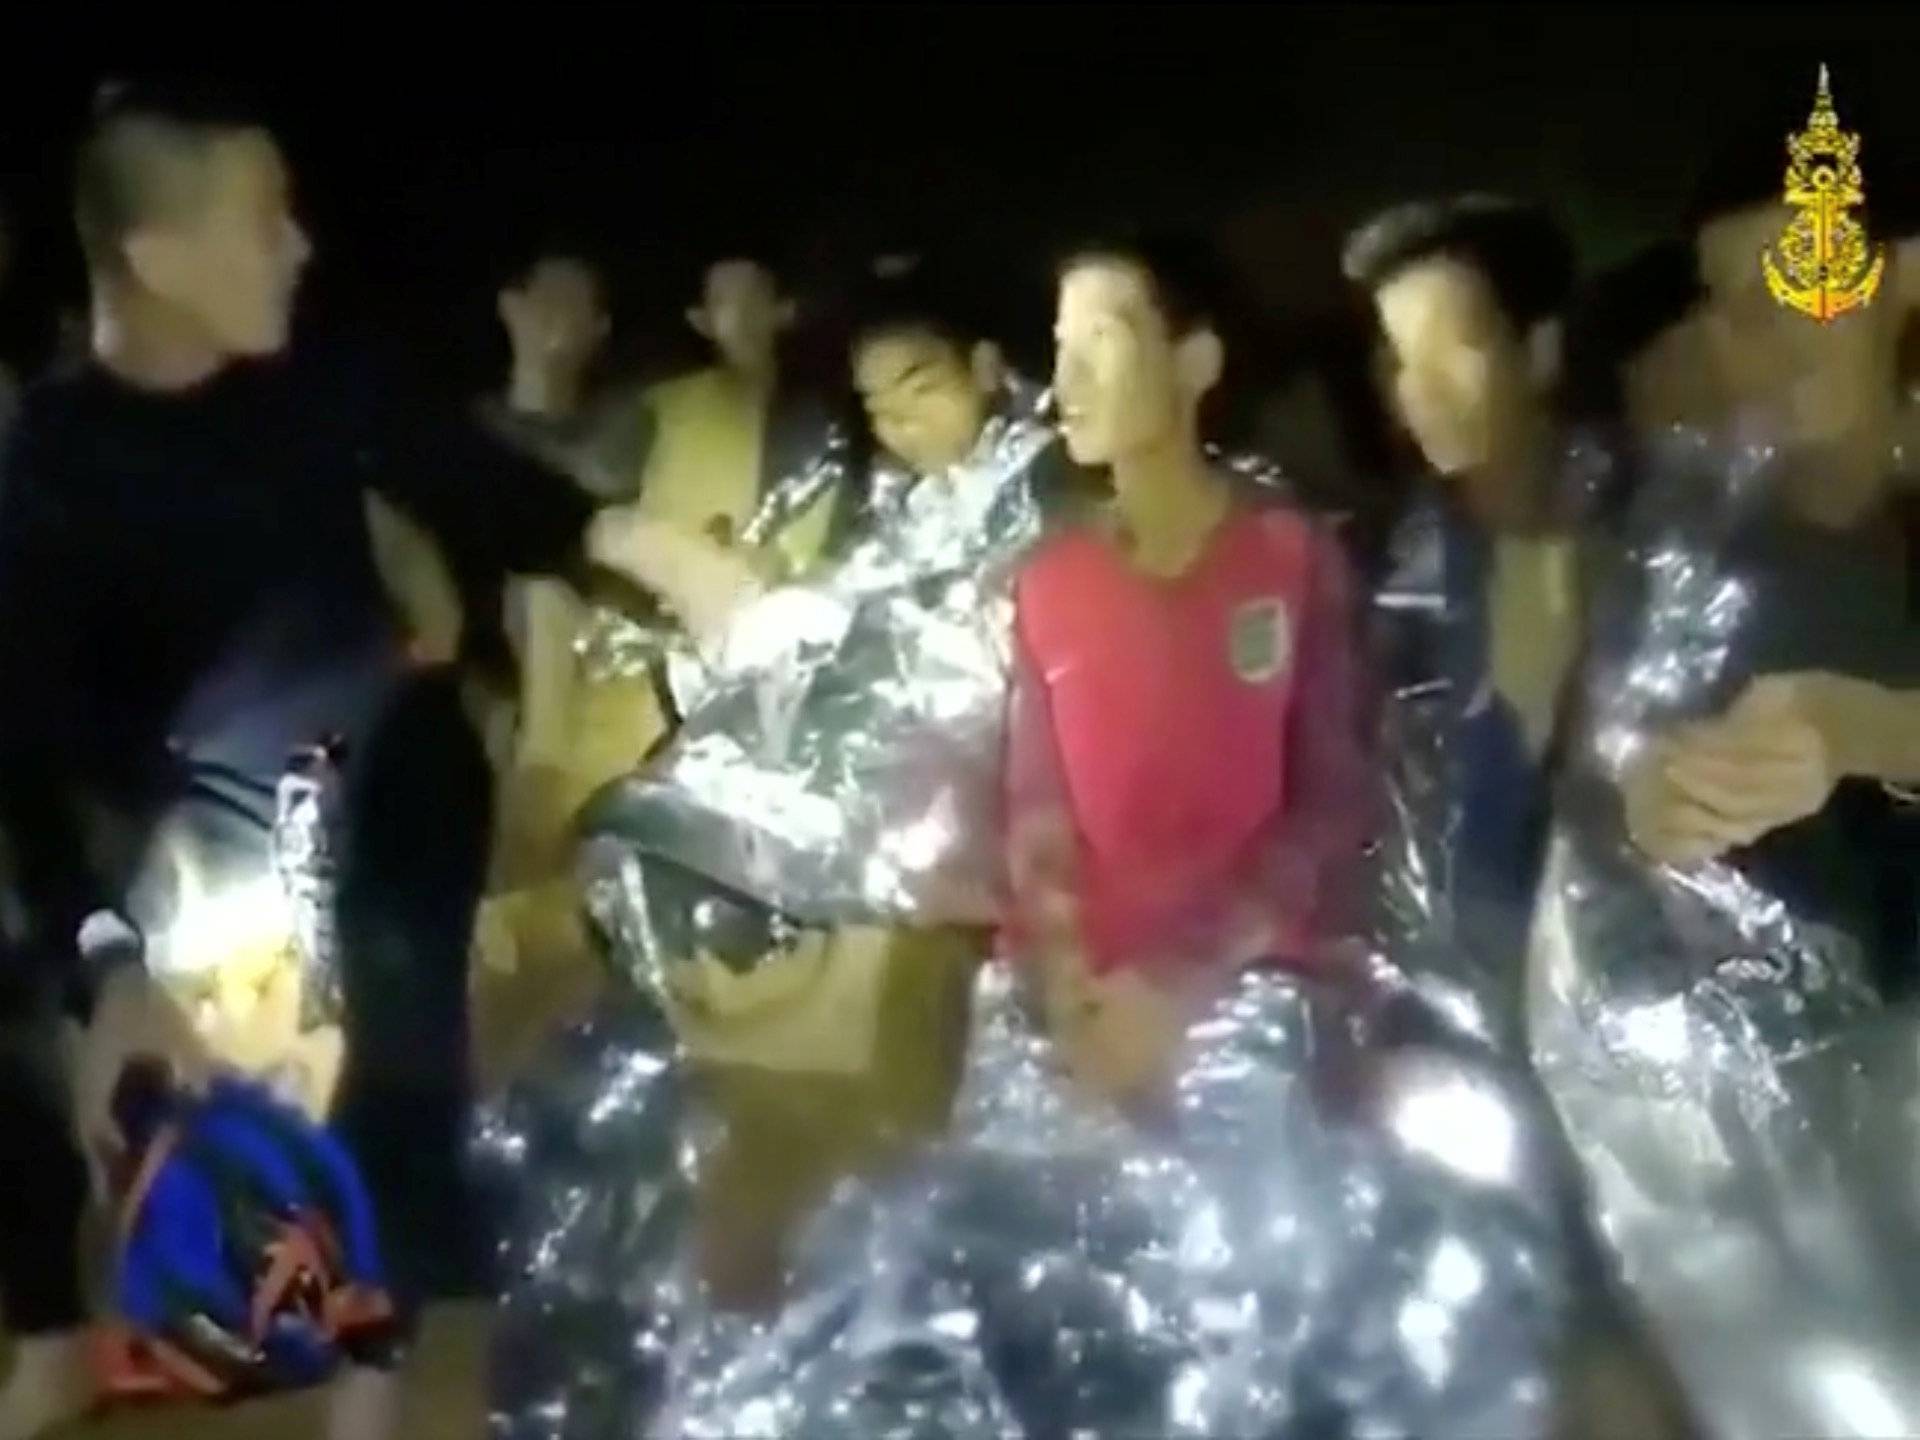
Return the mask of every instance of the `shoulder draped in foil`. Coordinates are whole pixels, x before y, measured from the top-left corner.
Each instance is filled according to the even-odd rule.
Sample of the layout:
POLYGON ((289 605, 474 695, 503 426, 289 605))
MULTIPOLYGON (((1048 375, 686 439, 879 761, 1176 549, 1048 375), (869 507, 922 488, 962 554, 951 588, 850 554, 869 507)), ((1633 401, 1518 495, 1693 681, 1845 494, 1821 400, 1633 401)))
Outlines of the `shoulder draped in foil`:
POLYGON ((1883 1009, 1859 936, 1817 921, 1737 858, 1681 868, 1655 866, 1627 842, 1614 784, 1663 724, 1719 712, 1753 673, 1742 661, 1778 620, 1765 580, 1736 561, 1755 526, 1767 526, 1781 457, 1765 443, 1724 443, 1682 431, 1654 459, 1615 604, 1601 618, 1601 662, 1590 679, 1589 727, 1564 792, 1534 929, 1529 998, 1534 1058, 1586 1168, 1599 1218, 1707 1433, 1743 1440, 1784 1435, 1863 1436, 1920 1433, 1920 1129, 1916 1125, 1916 1030, 1910 1008, 1883 1009))
POLYGON ((684 654, 676 691, 693 699, 674 741, 642 772, 601 795, 585 828, 626 855, 661 860, 806 923, 864 920, 978 921, 991 912, 996 863, 994 814, 1010 636, 1012 576, 1018 561, 1041 533, 1041 506, 1033 484, 1034 463, 1053 439, 1028 397, 991 423, 972 456, 946 475, 918 478, 884 467, 874 476, 864 532, 845 555, 814 579, 776 587, 747 602, 703 666, 684 654))
MULTIPOLYGON (((1430 493, 1412 504, 1392 533, 1383 580, 1373 596, 1374 630, 1384 692, 1379 750, 1386 772, 1387 823, 1382 827, 1372 911, 1373 939, 1399 976, 1456 1027, 1517 1054, 1524 1049, 1520 996, 1527 927, 1548 800, 1545 764, 1528 757, 1517 724, 1508 723, 1493 687, 1486 588, 1492 569, 1491 544, 1479 526, 1450 497, 1430 493), (1495 825, 1484 825, 1485 797, 1497 787, 1495 825), (1468 796, 1481 797, 1479 809, 1470 814, 1468 796), (1494 766, 1492 779, 1473 771, 1494 766)), ((1549 490, 1551 508, 1572 522, 1584 552, 1600 548, 1600 515, 1613 501, 1620 484, 1617 448, 1601 433, 1569 431, 1555 454, 1549 490)), ((1593 568, 1584 555, 1574 563, 1582 573, 1593 568)))

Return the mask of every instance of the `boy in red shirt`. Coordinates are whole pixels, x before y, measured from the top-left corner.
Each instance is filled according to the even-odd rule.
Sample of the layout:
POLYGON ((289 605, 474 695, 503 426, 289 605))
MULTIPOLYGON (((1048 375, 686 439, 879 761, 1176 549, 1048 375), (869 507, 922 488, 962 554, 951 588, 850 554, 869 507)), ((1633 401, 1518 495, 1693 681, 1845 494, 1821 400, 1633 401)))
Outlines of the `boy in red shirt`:
POLYGON ((1210 461, 1200 441, 1200 407, 1222 373, 1226 351, 1204 296, 1204 270, 1174 249, 1131 245, 1082 250, 1060 272, 1055 383, 1067 446, 1075 462, 1110 471, 1114 502, 1103 522, 1063 534, 1033 557, 1017 583, 1016 672, 1009 736, 1010 948, 1037 970, 1049 1026, 1078 1080, 1124 1104, 1164 1091, 1185 1026, 1238 968, 1267 962, 1310 970, 1322 965, 1371 823, 1373 787, 1362 712, 1348 567, 1334 539, 1301 512, 1255 494, 1210 461))

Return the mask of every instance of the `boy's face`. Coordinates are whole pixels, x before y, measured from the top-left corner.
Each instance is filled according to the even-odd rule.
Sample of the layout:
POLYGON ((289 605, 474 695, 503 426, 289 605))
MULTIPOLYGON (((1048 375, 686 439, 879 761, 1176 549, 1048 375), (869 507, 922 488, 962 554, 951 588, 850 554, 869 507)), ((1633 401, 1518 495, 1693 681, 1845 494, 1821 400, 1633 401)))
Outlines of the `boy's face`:
POLYGON ((775 355, 779 337, 794 317, 791 303, 782 298, 775 278, 761 266, 749 260, 728 260, 715 264, 707 271, 701 303, 689 312, 689 323, 714 345, 724 363, 737 370, 756 371, 766 368, 775 355))
POLYGON ((1374 301, 1387 342, 1393 406, 1432 468, 1441 475, 1459 475, 1487 465, 1533 401, 1525 347, 1479 272, 1457 261, 1441 258, 1413 264, 1380 287, 1374 301))
POLYGON ((1198 335, 1176 342, 1147 276, 1126 260, 1094 258, 1077 263, 1063 275, 1057 297, 1055 387, 1066 445, 1073 460, 1082 465, 1111 465, 1135 453, 1191 433, 1200 397, 1217 376, 1217 366, 1210 371, 1196 346, 1198 335))
POLYGON ((611 327, 598 278, 587 264, 569 258, 551 257, 540 260, 520 284, 504 290, 499 297, 500 313, 517 346, 529 343, 548 359, 582 364, 591 359, 605 341, 611 327))
POLYGON ((214 141, 205 156, 195 198, 177 213, 137 230, 128 240, 128 262, 142 286, 200 325, 209 341, 224 354, 240 357, 274 354, 288 343, 298 282, 313 251, 293 212, 289 171, 275 142, 262 132, 240 132, 214 141))
POLYGON ((857 343, 853 356, 853 376, 877 441, 890 453, 920 474, 938 473, 965 459, 977 441, 988 411, 989 390, 980 369, 949 340, 923 329, 874 334, 857 343))

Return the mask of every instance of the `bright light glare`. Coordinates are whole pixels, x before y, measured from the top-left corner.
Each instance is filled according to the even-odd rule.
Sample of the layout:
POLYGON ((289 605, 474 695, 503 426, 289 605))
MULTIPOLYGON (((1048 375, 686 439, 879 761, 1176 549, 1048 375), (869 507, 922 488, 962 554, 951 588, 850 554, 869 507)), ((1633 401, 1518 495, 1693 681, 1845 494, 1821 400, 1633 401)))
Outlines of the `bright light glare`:
POLYGON ((216 888, 183 887, 181 902, 165 935, 168 968, 176 973, 213 974, 233 964, 249 964, 284 952, 292 932, 292 914, 279 879, 269 872, 255 879, 216 888))
POLYGON ((1818 1359, 1810 1368, 1810 1380, 1823 1421, 1833 1434, 1866 1437, 1900 1437, 1913 1434, 1913 1416, 1903 1413, 1897 1396, 1866 1358, 1836 1350, 1818 1359))
POLYGON ((1433 1298, 1453 1306, 1463 1305, 1478 1295, 1485 1281, 1485 1267, 1477 1255, 1456 1236, 1448 1236, 1437 1246, 1430 1262, 1426 1278, 1426 1289, 1433 1298))
POLYGON ((1390 1123, 1394 1134, 1407 1149, 1434 1159, 1470 1179, 1487 1184, 1503 1184, 1515 1178, 1519 1152, 1519 1138, 1514 1116, 1496 1093, 1442 1067, 1419 1066, 1402 1073, 1392 1105, 1390 1123))
POLYGON ((1401 1342, 1429 1385, 1438 1386, 1447 1374, 1452 1324, 1450 1313, 1444 1305, 1430 1299, 1412 1298, 1404 1304, 1399 1313, 1397 1328, 1401 1342))

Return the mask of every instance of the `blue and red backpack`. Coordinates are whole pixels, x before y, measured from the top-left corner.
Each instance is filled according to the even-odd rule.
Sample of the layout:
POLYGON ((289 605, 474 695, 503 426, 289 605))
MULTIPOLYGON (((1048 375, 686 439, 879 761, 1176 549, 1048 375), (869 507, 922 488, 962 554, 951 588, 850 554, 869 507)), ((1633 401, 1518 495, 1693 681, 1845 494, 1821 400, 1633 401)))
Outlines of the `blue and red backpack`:
POLYGON ((111 1397, 227 1399, 320 1384, 345 1363, 390 1364, 396 1333, 394 1309, 386 1290, 370 1199, 350 1155, 324 1130, 253 1082, 222 1077, 201 1095, 181 1095, 158 1070, 133 1066, 115 1094, 115 1114, 130 1157, 117 1191, 118 1242, 113 1283, 114 1321, 98 1337, 101 1377, 111 1397))

